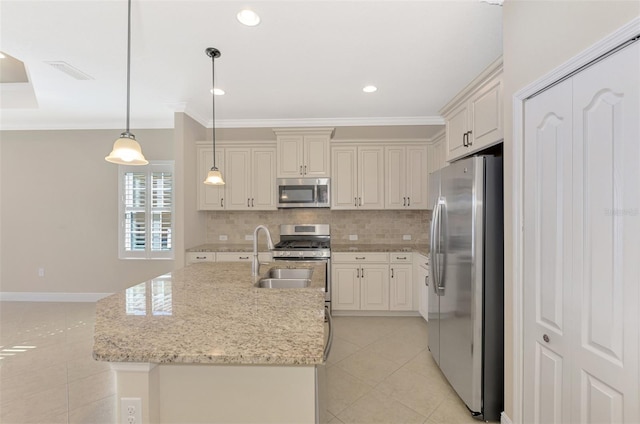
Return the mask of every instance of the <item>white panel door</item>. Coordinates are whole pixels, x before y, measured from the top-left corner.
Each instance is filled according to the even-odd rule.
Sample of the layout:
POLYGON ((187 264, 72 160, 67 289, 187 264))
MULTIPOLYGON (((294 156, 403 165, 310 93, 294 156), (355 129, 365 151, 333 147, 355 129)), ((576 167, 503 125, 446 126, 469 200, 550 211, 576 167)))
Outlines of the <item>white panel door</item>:
POLYGON ((266 148, 254 148, 252 151, 252 166, 251 203, 251 209, 256 210, 276 210, 276 178, 275 174, 276 170, 276 148, 264 147, 266 148))
POLYGON ((579 324, 574 338, 573 421, 583 423, 640 423, 639 312, 640 276, 640 43, 635 43, 574 77, 574 177, 573 250, 576 320, 579 324))
POLYGON ((389 265, 364 265, 360 268, 361 290, 361 310, 389 310, 389 265))
POLYGON ((360 269, 359 265, 351 264, 333 264, 331 268, 332 276, 332 309, 337 310, 360 310, 360 269))
POLYGON ((304 161, 303 170, 305 177, 330 177, 330 138, 326 135, 308 135, 304 137, 304 161))
POLYGON ((406 162, 407 166, 406 188, 407 202, 407 208, 414 209, 429 209, 427 193, 428 191, 428 158, 426 146, 409 146, 407 149, 407 158, 406 162))
POLYGON ((393 311, 409 311, 413 309, 413 278, 412 265, 406 265, 392 264, 390 271, 390 288, 389 309, 393 311))
POLYGON ((299 135, 279 135, 277 139, 277 176, 284 178, 301 178, 303 175, 303 136, 299 135))
POLYGON ((524 416, 527 423, 561 424, 570 422, 570 340, 566 335, 568 323, 569 307, 567 300, 571 298, 571 267, 572 247, 571 241, 572 197, 572 128, 571 81, 566 81, 526 102, 525 108, 525 180, 524 207, 526 224, 524 234, 525 245, 524 274, 525 363, 524 388, 524 416))
POLYGON ((385 209, 401 209, 405 208, 407 203, 406 198, 406 176, 407 172, 406 167, 406 151, 405 147, 385 147, 385 160, 386 164, 385 169, 386 174, 385 183, 385 209))
POLYGON ((524 360, 524 422, 537 423, 640 423, 640 75, 640 43, 635 43, 528 101, 525 106, 524 243, 524 360))
POLYGON ((225 159, 226 171, 224 175, 226 186, 225 184, 226 197, 225 206, 227 210, 248 210, 250 207, 250 203, 251 170, 251 152, 249 148, 226 148, 225 159))

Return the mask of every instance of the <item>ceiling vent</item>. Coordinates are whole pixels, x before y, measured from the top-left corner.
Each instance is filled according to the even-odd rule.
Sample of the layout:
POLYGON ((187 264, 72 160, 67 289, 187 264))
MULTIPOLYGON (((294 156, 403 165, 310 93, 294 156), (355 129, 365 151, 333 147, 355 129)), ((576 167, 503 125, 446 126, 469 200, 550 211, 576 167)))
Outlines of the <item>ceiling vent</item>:
POLYGON ((63 61, 45 61, 45 63, 60 71, 77 80, 93 80, 94 78, 63 61))

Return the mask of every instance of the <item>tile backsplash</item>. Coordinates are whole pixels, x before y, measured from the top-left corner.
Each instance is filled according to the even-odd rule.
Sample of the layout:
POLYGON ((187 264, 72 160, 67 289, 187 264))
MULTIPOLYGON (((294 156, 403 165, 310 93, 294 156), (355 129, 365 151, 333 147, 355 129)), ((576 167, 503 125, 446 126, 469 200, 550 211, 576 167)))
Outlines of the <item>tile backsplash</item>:
POLYGON ((207 243, 226 243, 230 244, 251 243, 245 239, 245 235, 252 235, 256 226, 260 224, 266 225, 269 229, 275 242, 279 240, 280 224, 314 223, 331 225, 331 235, 333 243, 370 244, 388 243, 397 244, 406 244, 429 243, 429 225, 431 218, 431 211, 421 210, 403 210, 347 211, 323 209, 280 209, 276 211, 233 211, 207 212, 207 243), (357 235, 358 241, 350 241, 349 235, 357 235), (411 241, 403 240, 403 235, 411 235, 411 241), (227 241, 220 241, 221 235, 227 235, 227 241))

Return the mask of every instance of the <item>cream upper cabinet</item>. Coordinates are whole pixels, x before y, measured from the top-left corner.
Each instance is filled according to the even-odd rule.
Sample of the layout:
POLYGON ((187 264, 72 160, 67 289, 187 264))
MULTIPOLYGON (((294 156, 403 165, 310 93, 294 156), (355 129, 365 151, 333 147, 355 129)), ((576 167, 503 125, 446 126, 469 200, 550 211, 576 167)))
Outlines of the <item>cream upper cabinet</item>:
POLYGON ((274 129, 277 139, 277 178, 309 178, 330 177, 331 170, 330 161, 330 141, 334 128, 321 128, 317 129, 274 129))
POLYGON ((385 147, 385 209, 427 209, 428 165, 428 153, 426 145, 399 145, 385 147))
POLYGON ((502 94, 503 90, 502 73, 502 57, 489 67, 440 111, 446 122, 447 161, 452 161, 476 152, 497 143, 503 139, 503 105, 502 94))
MULTIPOLYGON (((213 164, 213 159, 212 155, 213 149, 212 145, 210 144, 197 146, 197 179, 196 183, 197 191, 197 210, 223 210, 224 206, 225 186, 219 186, 207 185, 203 183, 207 175, 213 164)), ((216 148, 216 164, 225 176, 224 157, 224 149, 216 148)))
POLYGON ((276 149, 272 147, 231 147, 225 149, 225 155, 226 173, 224 174, 226 183, 226 194, 225 209, 230 210, 276 210, 275 170, 276 166, 276 149))
MULTIPOLYGON (((447 146, 444 132, 435 137, 431 144, 429 145, 427 150, 428 164, 427 170, 428 174, 427 181, 429 180, 431 173, 444 167, 447 163, 446 158, 447 154, 446 150, 447 146)), ((433 209, 433 205, 427 200, 427 205, 426 209, 433 209)), ((427 199, 430 199, 431 197, 428 191, 429 185, 427 182, 427 199)))
POLYGON ((332 148, 332 194, 331 205, 332 209, 384 209, 384 148, 380 146, 359 145, 361 146, 344 146, 332 148))

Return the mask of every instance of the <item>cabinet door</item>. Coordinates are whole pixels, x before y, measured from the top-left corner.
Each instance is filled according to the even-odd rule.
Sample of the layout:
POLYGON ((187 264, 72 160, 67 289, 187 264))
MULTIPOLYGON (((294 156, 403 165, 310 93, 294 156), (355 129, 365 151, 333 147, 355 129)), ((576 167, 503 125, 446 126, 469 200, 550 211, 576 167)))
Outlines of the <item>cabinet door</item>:
POLYGON ((216 258, 216 252, 186 252, 186 266, 194 263, 205 262, 215 262, 216 258))
POLYGON ((428 307, 429 285, 429 274, 428 269, 422 266, 419 266, 415 268, 417 272, 415 280, 415 284, 417 284, 419 297, 418 308, 420 314, 424 319, 428 321, 428 307))
POLYGON ((386 175, 385 182, 385 209, 403 209, 407 207, 407 202, 406 183, 407 185, 406 147, 397 146, 395 147, 385 147, 385 171, 386 175))
POLYGON ((469 110, 466 102, 453 110, 451 114, 446 117, 446 129, 447 151, 447 160, 450 161, 463 156, 467 153, 467 148, 463 143, 464 134, 468 131, 469 125, 469 110))
POLYGON ((471 133, 469 137, 469 149, 470 153, 479 150, 496 143, 503 138, 502 111, 502 78, 499 76, 492 80, 470 99, 469 103, 471 110, 471 133))
POLYGON ((389 309, 393 311, 408 311, 413 309, 413 276, 412 265, 408 265, 392 264, 390 267, 390 290, 389 309))
POLYGON ((356 209, 357 207, 357 147, 341 147, 332 149, 332 155, 331 204, 332 209, 356 209))
POLYGON ((429 209, 427 192, 428 182, 428 158, 426 146, 408 146, 406 150, 406 188, 405 192, 407 197, 407 208, 412 209, 429 209))
POLYGON ((251 166, 252 178, 250 202, 252 210, 276 210, 276 179, 275 175, 276 169, 276 149, 267 147, 268 148, 256 148, 252 149, 252 161, 251 166))
POLYGON ((389 310, 389 265, 361 265, 361 303, 360 305, 362 310, 389 310))
POLYGON ((329 177, 331 169, 330 166, 330 144, 329 137, 325 135, 309 135, 304 137, 304 153, 303 170, 305 177, 329 177))
POLYGON ((353 264, 332 264, 332 281, 332 309, 337 310, 360 310, 360 269, 359 265, 353 264))
POLYGON ((252 171, 251 166, 251 150, 248 148, 227 148, 225 155, 226 173, 225 177, 226 185, 226 197, 225 206, 227 210, 249 210, 250 206, 251 196, 250 192, 252 171))
POLYGON ((358 208, 363 209, 384 209, 384 147, 372 146, 370 147, 358 147, 358 208))
POLYGON ((301 178, 303 175, 303 150, 304 144, 302 135, 282 135, 277 137, 277 176, 284 178, 301 178))
MULTIPOLYGON (((203 183, 207 175, 213 164, 212 150, 212 146, 198 146, 197 151, 197 163, 198 169, 196 185, 197 189, 197 198, 198 210, 224 210, 224 202, 225 186, 219 186, 207 185, 203 183)), ((224 164, 224 149, 216 149, 216 164, 226 179, 224 164)))

